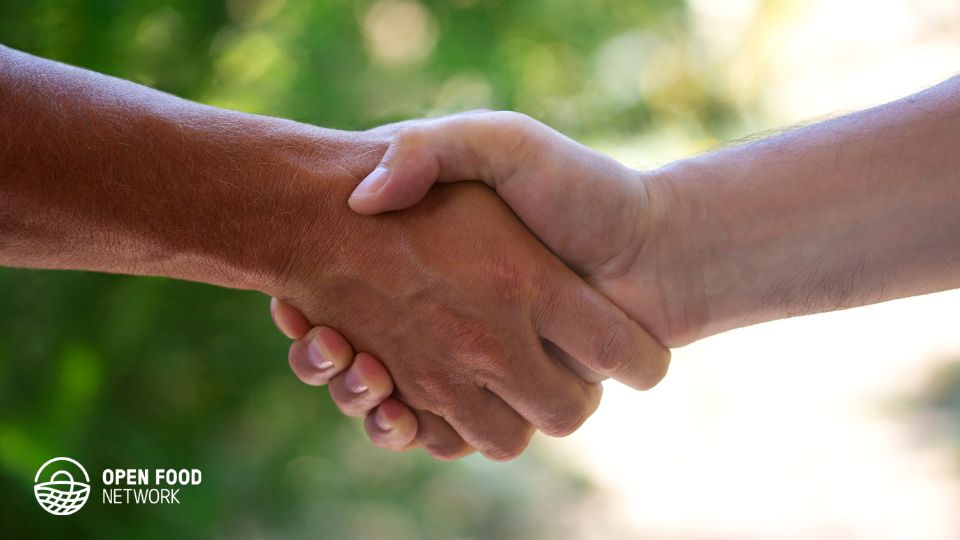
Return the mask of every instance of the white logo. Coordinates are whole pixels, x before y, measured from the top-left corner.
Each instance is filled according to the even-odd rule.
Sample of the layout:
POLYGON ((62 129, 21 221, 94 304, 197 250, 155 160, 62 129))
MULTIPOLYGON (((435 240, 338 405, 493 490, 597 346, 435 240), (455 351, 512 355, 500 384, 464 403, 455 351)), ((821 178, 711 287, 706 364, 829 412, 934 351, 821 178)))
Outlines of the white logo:
POLYGON ((90 492, 89 477, 85 469, 76 461, 67 457, 57 457, 49 460, 41 466, 36 475, 34 491, 36 499, 44 510, 55 515, 69 515, 75 513, 86 503, 90 492), (56 470, 49 476, 44 477, 46 481, 40 482, 41 476, 46 468, 52 464, 57 464, 62 467, 56 470), (75 473, 79 470, 87 483, 75 481, 71 470, 75 473))

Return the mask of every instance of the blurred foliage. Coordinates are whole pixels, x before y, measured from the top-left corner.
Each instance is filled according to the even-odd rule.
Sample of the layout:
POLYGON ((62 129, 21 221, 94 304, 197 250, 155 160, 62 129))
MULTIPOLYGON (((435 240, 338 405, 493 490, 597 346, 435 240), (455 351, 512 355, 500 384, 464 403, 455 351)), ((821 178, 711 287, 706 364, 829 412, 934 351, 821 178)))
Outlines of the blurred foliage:
POLYGON ((933 370, 921 393, 911 397, 909 403, 911 412, 919 413, 918 417, 913 418, 915 425, 927 441, 936 444, 949 443, 956 449, 958 467, 960 467, 960 358, 952 358, 933 370))
MULTIPOLYGON (((565 538, 575 533, 568 520, 590 489, 584 481, 535 453, 506 466, 472 458, 456 464, 438 464, 419 454, 392 455, 369 446, 357 422, 341 418, 324 392, 297 383, 285 364, 286 341, 272 328, 262 295, 165 280, 65 272, 7 270, 0 276, 0 470, 0 537, 195 538, 565 538), (101 505, 98 472, 104 468, 201 468, 204 485, 182 490, 180 506, 101 505), (94 475, 92 499, 77 515, 57 518, 44 514, 32 497, 33 474, 43 461, 58 454, 75 457, 94 475)), ((685 6, 678 0, 527 1, 463 0, 448 2, 309 0, 146 1, 140 0, 4 0, 0 6, 0 42, 27 52, 125 78, 204 103, 346 129, 361 129, 392 120, 483 107, 522 110, 574 135, 638 134, 680 107, 708 130, 724 125, 731 109, 708 88, 684 74, 685 6), (659 77, 644 76, 647 64, 658 69, 659 77)))
POLYGON ((957 441, 960 447, 960 360, 956 360, 942 367, 932 378, 927 397, 929 406, 951 420, 948 425, 952 428, 949 432, 957 441))
POLYGON ((707 131, 722 128, 732 113, 728 98, 703 77, 706 54, 691 37, 690 24, 682 0, 601 0, 590 2, 567 0, 457 0, 453 1, 251 0, 150 2, 115 0, 5 0, 0 13, 0 40, 11 47, 129 79, 203 103, 263 114, 282 116, 342 129, 360 129, 395 120, 483 107, 521 110, 573 135, 636 134, 670 117, 692 115, 707 131))

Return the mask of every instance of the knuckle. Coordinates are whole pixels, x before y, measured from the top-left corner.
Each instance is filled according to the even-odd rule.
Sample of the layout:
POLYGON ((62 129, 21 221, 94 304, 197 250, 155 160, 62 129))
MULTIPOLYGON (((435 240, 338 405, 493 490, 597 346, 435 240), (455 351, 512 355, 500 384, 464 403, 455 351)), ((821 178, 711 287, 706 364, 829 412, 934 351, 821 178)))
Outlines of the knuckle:
POLYGON ((486 457, 491 460, 499 462, 505 462, 510 461, 518 457, 523 452, 524 448, 517 449, 504 446, 506 447, 499 447, 486 450, 481 453, 486 457))
POLYGON ((467 454, 465 450, 463 451, 457 450, 459 451, 429 451, 432 457, 438 460, 446 462, 450 462, 458 460, 466 456, 467 454))
POLYGON ((454 350, 458 355, 483 361, 485 364, 489 362, 490 354, 495 348, 492 330, 485 323, 470 319, 461 319, 450 326, 450 336, 453 341, 454 350))
POLYGON ((594 408, 585 398, 577 400, 565 400, 554 404, 543 418, 540 429, 546 434, 553 437, 565 437, 575 432, 591 414, 594 408))
POLYGON ((632 342, 628 330, 621 324, 617 323, 611 325, 596 335, 594 362, 599 371, 606 373, 618 373, 627 365, 633 352, 632 342))
POLYGON ((500 125, 500 130, 507 141, 511 143, 511 154, 525 158, 528 154, 532 144, 538 140, 537 135, 543 126, 540 122, 525 114, 513 111, 503 111, 496 113, 496 120, 500 125))
POLYGON ((534 322, 539 326, 543 326, 555 316, 561 308, 561 297, 562 293, 558 293, 558 289, 553 282, 546 278, 540 277, 534 281, 530 298, 532 302, 531 307, 531 315, 534 322))
POLYGON ((496 443, 483 451, 483 455, 489 459, 500 462, 510 461, 520 456, 527 448, 533 434, 533 429, 528 427, 511 434, 503 440, 496 443))
POLYGON ((433 457, 442 461, 453 461, 461 458, 469 453, 469 448, 463 441, 450 439, 435 439, 422 442, 420 442, 421 446, 433 457))
POLYGON ((529 268, 521 264, 517 260, 501 250, 494 250, 498 255, 491 257, 487 261, 484 274, 489 281, 489 286, 503 298, 507 300, 515 300, 527 296, 533 282, 532 273, 529 268))
POLYGON ((418 415, 418 428, 414 438, 415 442, 434 458, 444 461, 449 461, 458 459, 470 453, 472 449, 443 418, 432 413, 425 412, 418 415))
MULTIPOLYGON (((447 341, 448 353, 454 359, 468 359, 486 365, 491 363, 491 358, 496 357, 498 339, 495 331, 489 322, 474 318, 452 310, 448 307, 436 306, 427 317, 427 324, 440 336, 447 341)), ((443 375, 445 384, 450 375, 445 371, 437 371, 437 375, 443 375)))
POLYGON ((393 138, 393 145, 396 150, 409 150, 420 146, 424 135, 424 125, 419 124, 408 124, 398 129, 393 138))

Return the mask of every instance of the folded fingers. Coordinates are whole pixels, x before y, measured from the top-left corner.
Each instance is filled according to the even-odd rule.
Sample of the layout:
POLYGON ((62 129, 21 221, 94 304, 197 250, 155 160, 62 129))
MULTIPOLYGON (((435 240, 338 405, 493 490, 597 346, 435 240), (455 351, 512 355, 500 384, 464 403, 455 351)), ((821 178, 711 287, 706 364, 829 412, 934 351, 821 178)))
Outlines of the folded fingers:
POLYGON ((339 333, 332 329, 324 326, 319 326, 309 330, 303 337, 292 344, 289 351, 288 359, 291 369, 298 378, 306 384, 314 386, 322 386, 327 384, 336 376, 348 368, 353 362, 353 350, 351 346, 339 333))

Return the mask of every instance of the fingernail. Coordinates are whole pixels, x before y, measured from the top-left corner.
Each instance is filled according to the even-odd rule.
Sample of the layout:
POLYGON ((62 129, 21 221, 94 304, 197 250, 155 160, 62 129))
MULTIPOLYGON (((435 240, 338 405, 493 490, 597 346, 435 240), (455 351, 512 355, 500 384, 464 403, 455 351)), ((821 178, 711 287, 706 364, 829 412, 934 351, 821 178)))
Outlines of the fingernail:
POLYGON ((344 384, 347 390, 357 394, 362 393, 368 390, 368 388, 361 380, 356 370, 352 368, 347 371, 344 381, 344 384))
POLYGON ((376 425, 383 431, 391 431, 393 427, 389 421, 384 413, 382 408, 378 408, 374 415, 374 420, 376 425))
POLYGON ((334 365, 332 361, 328 360, 328 356, 325 349, 318 339, 314 338, 309 343, 307 351, 308 360, 319 370, 325 370, 330 368, 334 365))
POLYGON ((379 166, 370 173, 355 189, 351 195, 351 198, 357 196, 365 196, 373 193, 380 189, 386 180, 389 172, 387 168, 379 166))

